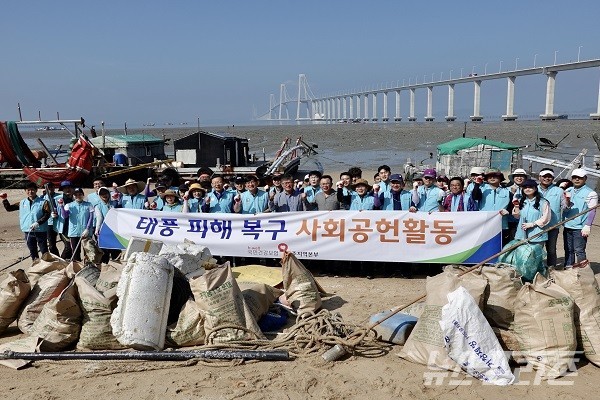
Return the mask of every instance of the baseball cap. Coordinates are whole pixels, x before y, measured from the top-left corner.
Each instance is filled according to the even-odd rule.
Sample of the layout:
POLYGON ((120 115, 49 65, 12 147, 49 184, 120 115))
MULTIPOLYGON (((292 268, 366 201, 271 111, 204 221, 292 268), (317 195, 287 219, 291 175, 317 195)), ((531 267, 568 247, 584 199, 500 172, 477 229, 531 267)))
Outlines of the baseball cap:
POLYGON ((68 180, 67 180, 60 182, 60 188, 67 187, 68 187, 72 186, 72 182, 68 180))
POLYGON ((79 193, 84 194, 84 192, 82 188, 75 188, 73 191, 74 195, 75 194, 79 193))
POLYGON ((527 187, 537 187, 538 185, 536 181, 532 179, 526 179, 521 185, 522 188, 527 187))
POLYGON ((574 169, 571 173, 571 178, 575 176, 580 177, 585 177, 587 176, 587 172, 584 169, 580 168, 576 168, 578 169, 574 169))
POLYGON ((433 169, 425 169, 423 173, 423 177, 429 177, 436 178, 437 174, 435 170, 433 169))
POLYGON ((247 182, 246 178, 242 176, 239 176, 235 178, 234 183, 237 184, 243 184, 247 182))
POLYGON ((394 181, 403 182, 403 179, 401 175, 399 174, 392 174, 389 179, 391 183, 392 182, 394 181))

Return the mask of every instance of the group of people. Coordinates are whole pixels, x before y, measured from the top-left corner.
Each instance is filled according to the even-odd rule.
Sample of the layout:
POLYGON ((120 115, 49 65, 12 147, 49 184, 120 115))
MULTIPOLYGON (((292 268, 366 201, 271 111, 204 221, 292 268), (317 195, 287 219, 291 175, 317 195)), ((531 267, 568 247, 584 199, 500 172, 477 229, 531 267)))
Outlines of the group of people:
MULTIPOLYGON (((200 168, 196 181, 182 183, 176 170, 169 168, 164 170, 152 189, 152 179, 143 182, 129 179, 121 186, 114 184, 109 189, 102 179, 93 181, 94 190, 86 197, 83 190, 66 181, 61 183, 57 194, 53 185, 48 183, 43 197, 37 196, 38 187, 32 182, 25 189, 26 197, 20 203, 10 204, 4 196, 3 203, 7 211, 20 210, 20 226, 33 259, 38 258, 38 250, 58 254, 57 237, 68 238, 60 257, 80 260, 79 245, 81 239, 93 234, 97 235, 107 213, 112 208, 125 208, 188 213, 231 213, 252 214, 268 212, 355 210, 402 210, 412 212, 451 212, 496 211, 502 215, 503 244, 514 239, 527 239, 531 242, 546 246, 548 266, 555 266, 557 262, 556 246, 559 234, 558 222, 565 220, 563 235, 565 254, 564 266, 568 267, 587 258, 585 251, 598 200, 597 193, 586 185, 587 174, 584 169, 574 169, 569 178, 554 183, 555 173, 550 167, 539 171, 537 182, 522 168, 514 170, 506 185, 503 173, 496 169, 472 168, 468 178, 439 176, 434 169, 426 169, 421 176, 414 177, 408 190, 401 174, 392 174, 390 166, 382 165, 375 176, 373 185, 363 178, 361 168, 353 167, 341 174, 335 184, 332 176, 313 171, 306 175, 303 182, 296 180, 290 175, 275 174, 262 180, 255 176, 240 176, 229 179, 213 174, 211 170, 200 168), (587 213, 572 218, 588 208, 587 213)), ((104 259, 115 255, 108 251, 104 259)))

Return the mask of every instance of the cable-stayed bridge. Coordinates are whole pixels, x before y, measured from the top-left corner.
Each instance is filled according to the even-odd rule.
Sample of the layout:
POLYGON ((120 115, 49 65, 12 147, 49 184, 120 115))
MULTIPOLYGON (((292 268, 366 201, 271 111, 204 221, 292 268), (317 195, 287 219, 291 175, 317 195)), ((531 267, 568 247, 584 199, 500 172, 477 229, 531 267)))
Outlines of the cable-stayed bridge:
MULTIPOLYGON (((516 80, 529 76, 544 76, 546 80, 546 91, 545 108, 540 111, 540 120, 554 120, 564 117, 554 112, 555 94, 555 87, 558 74, 574 70, 600 67, 600 59, 582 60, 560 64, 538 66, 524 68, 518 69, 516 63, 513 70, 502 70, 502 63, 498 72, 487 73, 487 64, 483 75, 472 73, 467 76, 462 76, 453 78, 451 70, 449 79, 440 79, 435 81, 433 75, 428 83, 424 75, 422 83, 409 81, 407 86, 405 81, 400 85, 385 87, 360 91, 342 91, 334 95, 318 97, 312 93, 305 75, 299 74, 297 97, 291 99, 284 84, 280 85, 279 101, 271 93, 269 111, 256 119, 263 120, 291 120, 290 108, 295 107, 295 120, 345 121, 378 121, 382 111, 382 121, 386 122, 391 119, 388 113, 388 94, 394 95, 395 112, 393 118, 396 123, 403 119, 401 112, 401 94, 405 91, 408 95, 408 121, 417 121, 419 117, 415 116, 415 95, 418 90, 426 92, 427 106, 426 115, 422 117, 424 121, 434 121, 433 110, 433 91, 446 88, 448 94, 446 121, 455 121, 457 118, 454 111, 455 85, 473 84, 473 111, 469 118, 473 121, 483 121, 480 107, 481 97, 481 87, 484 82, 498 79, 507 81, 506 98, 506 109, 501 118, 506 121, 516 120, 519 116, 514 112, 516 80), (378 108, 378 98, 382 98, 383 106, 378 108)), ((595 112, 588 115, 591 119, 600 120, 600 84, 595 112)))

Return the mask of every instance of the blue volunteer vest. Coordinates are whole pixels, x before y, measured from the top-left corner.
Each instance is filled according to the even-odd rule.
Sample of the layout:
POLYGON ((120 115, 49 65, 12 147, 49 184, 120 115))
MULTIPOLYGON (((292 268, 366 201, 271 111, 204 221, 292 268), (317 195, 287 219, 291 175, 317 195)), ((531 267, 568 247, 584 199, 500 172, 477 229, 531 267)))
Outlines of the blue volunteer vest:
MULTIPOLYGON (((593 190, 586 185, 585 185, 578 189, 572 188, 571 192, 571 200, 572 206, 563 212, 563 218, 567 219, 589 208, 586 202, 587 197, 593 190)), ((565 228, 581 230, 585 224, 588 214, 584 214, 576 218, 571 221, 565 223, 565 228)))
MULTIPOLYGON (((530 223, 535 221, 541 217, 545 206, 548 202, 546 199, 542 198, 539 205, 539 210, 534 208, 535 199, 524 199, 523 207, 520 211, 520 216, 515 236, 515 239, 522 240, 526 238, 525 232, 528 238, 544 230, 536 225, 532 229, 528 229, 526 233, 521 227, 522 224, 526 222, 530 223)), ((544 233, 538 237, 531 240, 531 242, 545 242, 548 238, 548 234, 544 233)))
POLYGON ((372 195, 366 194, 361 198, 355 191, 351 195, 351 202, 349 210, 373 210, 374 206, 374 198, 372 195))
POLYGON ((430 186, 431 187, 419 186, 417 192, 419 196, 419 203, 415 206, 419 211, 430 212, 435 211, 439 211, 440 200, 442 200, 445 194, 443 190, 434 185, 430 186))
POLYGON ((69 224, 67 236, 70 237, 80 237, 85 229, 89 229, 87 225, 93 211, 93 207, 89 202, 83 201, 79 203, 75 201, 70 203, 69 204, 69 224))
POLYGON ((268 192, 258 189, 256 195, 252 195, 249 191, 246 191, 241 194, 241 207, 242 205, 241 214, 252 214, 261 213, 265 211, 268 207, 269 197, 268 192))
POLYGON ((144 209, 144 205, 146 201, 146 197, 144 195, 140 194, 134 195, 136 196, 131 196, 127 194, 123 194, 125 195, 122 195, 121 204, 122 208, 135 209, 144 209))
POLYGON ((214 191, 209 192, 208 196, 210 197, 209 212, 212 213, 220 212, 223 213, 233 213, 232 206, 233 198, 235 192, 232 192, 224 190, 219 199, 214 191))
POLYGON ((551 212, 551 218, 549 224, 550 226, 554 226, 561 220, 562 216, 561 202, 564 195, 564 190, 557 186, 552 184, 547 189, 543 189, 541 185, 538 185, 538 190, 543 197, 547 200, 550 206, 551 212))
MULTIPOLYGON (((501 187, 495 188, 484 182, 480 187, 482 194, 482 198, 479 203, 479 211, 499 211, 507 208, 510 200, 509 193, 509 189, 501 187)), ((508 215, 504 215, 502 218, 502 229, 508 229, 508 215)))
MULTIPOLYGON (((379 194, 382 205, 382 210, 395 210, 394 203, 396 201, 393 197, 393 193, 390 189, 390 191, 385 191, 379 194)), ((401 190, 400 195, 400 202, 401 210, 408 211, 411 205, 412 197, 411 192, 405 190, 401 190)))
MULTIPOLYGON (((19 207, 19 213, 20 227, 23 232, 29 232, 31 225, 37 222, 43 215, 43 206, 46 200, 42 197, 37 196, 34 200, 30 202, 28 198, 21 200, 19 207)), ((46 221, 37 228, 36 231, 45 232, 48 230, 48 225, 46 221)))

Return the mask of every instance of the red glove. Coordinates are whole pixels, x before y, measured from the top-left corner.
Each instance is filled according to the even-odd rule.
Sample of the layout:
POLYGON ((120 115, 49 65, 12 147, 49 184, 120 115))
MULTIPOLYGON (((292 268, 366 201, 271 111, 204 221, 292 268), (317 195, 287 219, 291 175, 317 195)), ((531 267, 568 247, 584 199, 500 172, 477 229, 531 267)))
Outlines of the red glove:
POLYGON ((512 202, 513 206, 517 207, 520 206, 520 201, 517 199, 513 199, 512 202))
POLYGON ((156 202, 152 202, 150 205, 150 209, 154 210, 157 209, 157 204, 156 202))
POLYGON ((62 197, 58 199, 57 202, 58 205, 61 206, 64 204, 64 201, 62 197))
POLYGON ((6 192, 2 192, 4 193, 0 193, 0 199, 7 199, 7 195, 8 196, 6 192))
POLYGON ((477 176, 475 179, 475 183, 480 184, 484 183, 483 182, 483 177, 481 176, 477 176))
POLYGON ((114 191, 111 195, 112 200, 119 200, 119 192, 114 191))

